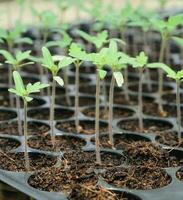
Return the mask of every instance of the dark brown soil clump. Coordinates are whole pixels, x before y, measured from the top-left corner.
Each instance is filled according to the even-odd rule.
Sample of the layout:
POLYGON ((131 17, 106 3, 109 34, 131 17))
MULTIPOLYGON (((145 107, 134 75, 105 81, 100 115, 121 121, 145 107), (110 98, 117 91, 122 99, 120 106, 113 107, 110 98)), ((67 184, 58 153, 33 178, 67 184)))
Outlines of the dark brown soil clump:
POLYGON ((0 138, 0 151, 5 151, 5 152, 18 148, 20 146, 20 142, 16 140, 7 138, 0 138))

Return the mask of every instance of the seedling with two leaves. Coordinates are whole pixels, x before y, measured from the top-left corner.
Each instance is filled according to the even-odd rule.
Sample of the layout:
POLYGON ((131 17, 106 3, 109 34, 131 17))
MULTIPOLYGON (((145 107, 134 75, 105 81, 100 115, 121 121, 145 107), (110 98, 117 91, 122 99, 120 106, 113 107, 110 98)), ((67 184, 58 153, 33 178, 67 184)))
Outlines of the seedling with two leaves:
POLYGON ((19 97, 21 97, 24 103, 24 151, 25 163, 25 167, 26 171, 29 171, 30 169, 29 159, 28 152, 28 146, 27 141, 28 137, 27 122, 27 103, 33 100, 33 97, 29 96, 33 93, 41 92, 39 91, 44 88, 50 86, 47 84, 43 84, 39 82, 37 82, 33 84, 30 83, 25 86, 24 87, 23 81, 18 71, 14 71, 13 73, 13 77, 15 85, 15 88, 10 88, 9 91, 10 92, 14 94, 19 97))
MULTIPOLYGON (((31 51, 26 51, 24 52, 18 51, 14 57, 12 54, 5 50, 0 50, 0 54, 1 54, 5 57, 6 61, 7 62, 4 62, 9 64, 9 87, 11 87, 13 83, 12 78, 12 72, 13 70, 18 71, 23 67, 30 64, 33 64, 33 62, 27 61, 25 61, 30 59, 30 55, 31 51)), ((20 135, 22 135, 22 126, 21 122, 20 105, 20 100, 18 96, 16 96, 16 102, 18 117, 18 130, 20 135)), ((14 103, 11 93, 10 96, 10 104, 12 107, 14 103)))
POLYGON ((62 68, 66 67, 71 64, 76 60, 72 58, 65 56, 52 56, 49 50, 45 47, 43 47, 42 50, 43 57, 41 61, 43 67, 47 69, 51 72, 52 76, 52 82, 51 87, 52 85, 51 103, 50 110, 50 117, 51 135, 51 139, 53 147, 55 146, 55 142, 54 125, 54 117, 55 103, 56 83, 57 83, 61 86, 65 85, 63 80, 59 75, 58 77, 58 73, 62 68))

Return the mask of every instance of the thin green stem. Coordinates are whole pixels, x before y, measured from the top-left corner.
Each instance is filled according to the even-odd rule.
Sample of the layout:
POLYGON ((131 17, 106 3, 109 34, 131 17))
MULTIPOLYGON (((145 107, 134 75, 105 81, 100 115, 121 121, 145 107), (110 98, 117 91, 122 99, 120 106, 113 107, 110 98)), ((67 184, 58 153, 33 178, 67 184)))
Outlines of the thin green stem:
POLYGON ((142 133, 143 130, 143 109, 142 94, 142 83, 143 79, 142 81, 143 75, 143 68, 140 68, 139 71, 139 81, 138 96, 138 105, 139 103, 138 108, 139 124, 139 128, 142 133))
POLYGON ((76 89, 75 94, 75 126, 78 133, 79 131, 79 70, 80 64, 78 63, 75 64, 76 69, 75 82, 75 91, 76 89))
POLYGON ((113 132, 112 128, 113 128, 112 124, 113 120, 113 106, 114 90, 115 80, 114 76, 112 76, 110 85, 109 98, 109 112, 108 114, 109 126, 108 125, 109 134, 110 143, 113 147, 114 145, 113 132))
POLYGON ((176 94, 176 98, 177 112, 177 119, 178 131, 178 135, 179 143, 180 145, 182 137, 181 134, 181 115, 180 100, 180 82, 178 79, 176 82, 176 90, 177 90, 176 94))
MULTIPOLYGON (((158 89, 158 103, 159 111, 162 115, 164 112, 162 104, 162 100, 163 86, 163 70, 159 68, 158 70, 159 74, 158 89)), ((167 40, 163 38, 162 40, 160 52, 159 58, 159 62, 162 63, 164 59, 164 56, 167 43, 167 40)))
POLYGON ((96 73, 96 96, 95 111, 95 140, 96 156, 96 162, 99 164, 101 164, 100 146, 100 142, 99 135, 100 137, 99 128, 99 112, 100 96, 100 78, 98 73, 96 73))
POLYGON ((27 142, 28 140, 28 136, 27 121, 27 102, 28 101, 24 100, 24 151, 25 163, 25 167, 26 171, 29 171, 30 170, 30 166, 28 152, 28 146, 27 142))
POLYGON ((51 135, 51 139, 53 147, 55 147, 55 141, 54 126, 54 120, 55 104, 55 94, 56 86, 56 82, 53 78, 52 85, 52 92, 51 99, 50 114, 50 119, 51 135))
POLYGON ((20 106, 20 97, 18 96, 16 96, 16 105, 17 109, 18 121, 18 131, 19 135, 22 135, 22 126, 21 119, 20 106))

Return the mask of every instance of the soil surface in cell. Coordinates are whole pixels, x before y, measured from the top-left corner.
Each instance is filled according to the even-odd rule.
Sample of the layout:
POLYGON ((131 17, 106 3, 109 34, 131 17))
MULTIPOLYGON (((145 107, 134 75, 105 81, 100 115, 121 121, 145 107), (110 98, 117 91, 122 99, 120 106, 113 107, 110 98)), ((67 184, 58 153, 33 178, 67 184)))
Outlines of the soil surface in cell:
POLYGON ((130 131, 137 132, 150 133, 158 134, 164 131, 171 129, 173 126, 172 124, 166 121, 160 120, 149 119, 145 119, 143 120, 144 124, 144 129, 141 131, 139 127, 139 123, 137 119, 131 119, 133 120, 128 120, 120 121, 118 124, 118 126, 122 129, 130 131))
MULTIPOLYGON (((75 122, 73 121, 68 121, 64 122, 58 122, 56 125, 56 127, 58 130, 70 133, 74 133, 90 135, 95 134, 95 122, 93 121, 80 121, 80 123, 77 131, 77 128, 76 130, 75 122)), ((106 132, 108 128, 108 127, 107 123, 100 122, 100 132, 103 133, 101 132, 106 132)))
MULTIPOLYGON (((50 114, 49 116, 50 111, 49 108, 40 108, 42 109, 29 110, 28 112, 28 116, 35 119, 45 120, 49 120, 49 118, 50 114)), ((65 109, 57 108, 55 110, 55 116, 54 114, 55 120, 57 120, 66 119, 72 117, 74 113, 73 111, 65 109)))
POLYGON ((162 144, 173 147, 183 147, 183 141, 182 137, 180 141, 179 142, 179 138, 177 133, 175 132, 167 132, 163 133, 159 135, 156 137, 156 141, 157 141, 162 144))
POLYGON ((36 149, 47 151, 62 151, 77 150, 82 148, 86 144, 85 140, 78 137, 72 136, 56 136, 55 140, 55 144, 54 148, 53 145, 51 141, 51 137, 48 135, 45 137, 40 136, 38 137, 33 137, 28 140, 28 143, 29 147, 36 149))
MULTIPOLYGON (((138 103, 138 96, 136 95, 129 95, 129 99, 126 98, 124 94, 125 93, 119 93, 121 94, 116 94, 114 99, 114 103, 116 104, 123 105, 137 105, 138 103)), ((154 100, 154 98, 153 97, 145 96, 143 94, 143 103, 153 102, 154 100)))
POLYGON ((0 110, 0 121, 3 121, 12 119, 17 117, 17 116, 16 112, 12 111, 4 110, 0 110))
MULTIPOLYGON (((151 141, 148 138, 141 136, 133 134, 115 134, 113 135, 114 143, 114 148, 118 150, 122 150, 123 149, 125 144, 129 144, 136 141, 151 141)), ((101 148, 112 148, 112 146, 109 139, 109 135, 107 134, 102 134, 104 135, 100 135, 100 144, 101 148)), ((91 141, 94 145, 95 143, 95 138, 93 138, 92 137, 91 141)))
POLYGON ((126 187, 130 189, 139 189, 143 190, 154 189, 163 187, 167 185, 171 182, 171 177, 163 170, 159 168, 153 168, 139 167, 133 166, 135 167, 131 167, 127 168, 121 167, 109 169, 102 175, 104 179, 107 183, 117 187, 122 188, 126 187))
MULTIPOLYGON (((134 113, 133 111, 127 108, 115 107, 113 109, 113 118, 115 119, 119 118, 132 116, 134 113)), ((82 111, 83 114, 89 117, 95 118, 95 107, 90 107, 92 108, 88 108, 82 111)), ((100 119, 108 120, 109 114, 108 107, 107 110, 103 107, 100 107, 100 119)))
MULTIPOLYGON (((12 153, 0 152, 0 168, 4 170, 13 171, 25 171, 25 164, 24 153, 12 153)), ((29 153, 30 169, 32 171, 36 170, 40 170, 47 167, 50 167, 56 164, 57 159, 54 157, 48 156, 43 154, 35 153, 29 153)))
MULTIPOLYGON (((75 106, 75 98, 76 97, 72 96, 70 98, 70 105, 67 103, 66 98, 60 98, 58 96, 55 100, 56 104, 64 106, 73 106, 71 107, 75 106)), ((83 106, 95 105, 95 98, 87 97, 82 96, 84 97, 79 97, 79 105, 80 107, 83 106)))
MULTIPOLYGON (((31 122, 28 122, 28 135, 47 135, 50 128, 49 126, 43 123, 33 122, 29 121, 31 122)), ((12 121, 14 122, 10 122, 0 123, 0 134, 15 135, 21 135, 18 131, 18 122, 16 121, 12 121)), ((23 127, 23 122, 22 124, 22 129, 23 127)))
POLYGON ((18 148, 20 146, 20 142, 16 140, 7 138, 0 138, 0 151, 5 151, 5 152, 18 148))
POLYGON ((164 149, 150 142, 142 141, 135 141, 137 142, 128 143, 124 144, 123 151, 126 156, 128 161, 130 165, 144 166, 153 168, 154 167, 164 168, 169 167, 177 167, 183 165, 183 157, 180 156, 173 151, 164 149))

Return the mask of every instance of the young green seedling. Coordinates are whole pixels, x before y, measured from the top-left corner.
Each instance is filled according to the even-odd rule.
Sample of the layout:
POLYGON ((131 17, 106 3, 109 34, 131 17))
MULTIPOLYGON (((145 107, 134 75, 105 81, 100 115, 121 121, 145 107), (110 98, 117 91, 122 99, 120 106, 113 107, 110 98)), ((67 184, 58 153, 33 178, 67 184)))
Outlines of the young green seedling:
POLYGON ((55 142, 54 125, 54 117, 55 103, 56 83, 57 83, 61 86, 65 85, 64 84, 64 82, 62 78, 58 76, 58 74, 59 70, 65 67, 66 67, 75 61, 73 58, 64 56, 52 56, 49 50, 45 47, 43 47, 42 50, 43 57, 42 62, 42 66, 49 70, 51 72, 52 76, 52 85, 51 83, 52 89, 51 100, 50 113, 50 117, 51 135, 51 139, 53 147, 55 147, 55 142), (56 64, 56 60, 57 62, 58 64, 56 64), (58 62, 59 60, 59 63, 58 62))
MULTIPOLYGON (((59 54, 61 54, 66 55, 69 47, 72 41, 72 38, 65 32, 67 31, 61 30, 56 30, 61 34, 62 38, 60 40, 52 41, 46 43, 46 47, 53 47, 58 46, 60 50, 59 54), (61 52, 62 51, 64 52, 61 52)), ((66 96, 65 94, 67 104, 70 106, 71 104, 70 98, 68 94, 69 92, 68 83, 69 85, 68 74, 68 69, 67 67, 63 69, 64 75, 65 90, 66 96)))
POLYGON ((100 96, 100 80, 103 80, 105 77, 107 73, 104 69, 103 71, 103 66, 108 63, 107 62, 106 59, 108 55, 108 49, 106 48, 102 48, 99 53, 96 53, 90 54, 92 63, 96 66, 97 71, 96 74, 96 94, 95 99, 96 97, 95 108, 95 139, 96 155, 96 159, 97 163, 101 164, 100 146, 99 133, 99 114, 100 96))
POLYGON ((28 152, 28 146, 27 141, 28 137, 27 122, 27 106, 28 102, 32 101, 33 99, 33 97, 29 96, 33 93, 41 92, 39 91, 44 88, 50 86, 47 84, 42 84, 39 82, 37 82, 33 84, 30 83, 25 86, 24 85, 21 77, 19 73, 20 72, 14 71, 13 73, 13 77, 15 85, 15 88, 10 88, 9 91, 10 92, 14 94, 19 97, 21 97, 24 103, 24 149, 25 163, 25 167, 26 171, 29 171, 30 169, 29 159, 28 152))
POLYGON ((118 87, 122 87, 124 80, 123 75, 121 71, 122 69, 126 68, 130 58, 126 54, 119 52, 118 51, 117 44, 115 41, 111 41, 108 50, 108 55, 106 59, 107 64, 111 69, 112 73, 111 84, 110 82, 109 100, 109 118, 108 116, 109 124, 109 135, 110 143, 113 147, 114 146, 112 125, 113 119, 113 104, 114 92, 115 80, 116 82, 118 87))
MULTIPOLYGON (((178 25, 181 24, 182 24, 183 16, 183 15, 179 14, 181 15, 170 16, 167 21, 163 20, 161 20, 157 19, 152 21, 154 29, 158 31, 161 35, 161 47, 159 57, 159 62, 162 63, 163 63, 165 54, 165 51, 168 43, 171 38, 172 40, 173 32, 178 25)), ((158 90, 159 99, 158 101, 159 107, 159 111, 163 116, 164 114, 164 113, 162 105, 162 100, 161 98, 163 90, 163 72, 159 67, 159 73, 158 90)))
MULTIPOLYGON (((33 62, 25 61, 29 59, 30 59, 30 55, 31 51, 27 51, 23 52, 19 51, 16 53, 15 58, 12 54, 5 50, 0 50, 0 54, 1 54, 5 57, 6 61, 4 62, 9 64, 10 71, 9 69, 9 87, 11 87, 13 82, 12 79, 12 72, 13 70, 20 71, 20 69, 24 66, 31 64, 33 64, 33 62)), ((20 100, 18 96, 16 96, 16 104, 18 116, 18 131, 21 136, 22 134, 21 115, 20 110, 20 100)), ((10 93, 10 105, 13 106, 13 99, 10 93)))
POLYGON ((144 52, 140 52, 140 54, 136 57, 132 63, 131 63, 134 68, 138 68, 139 72, 139 80, 138 97, 138 107, 139 123, 139 128, 142 133, 144 127, 143 124, 143 110, 142 95, 142 91, 143 75, 143 71, 147 65, 148 63, 148 58, 145 54, 144 52))
POLYGON ((74 63, 76 71, 75 78, 75 126, 78 133, 80 129, 79 122, 79 69, 81 65, 84 61, 90 61, 90 56, 76 43, 72 43, 69 50, 69 55, 74 58, 74 63))
POLYGON ((183 80, 183 70, 177 71, 177 72, 175 71, 171 68, 163 63, 151 63, 153 64, 148 64, 148 67, 151 68, 156 68, 158 67, 165 71, 168 77, 174 79, 176 83, 176 97, 177 113, 177 120, 178 128, 178 132, 179 146, 182 141, 181 130, 181 116, 180 99, 180 84, 183 80))

